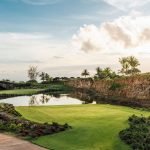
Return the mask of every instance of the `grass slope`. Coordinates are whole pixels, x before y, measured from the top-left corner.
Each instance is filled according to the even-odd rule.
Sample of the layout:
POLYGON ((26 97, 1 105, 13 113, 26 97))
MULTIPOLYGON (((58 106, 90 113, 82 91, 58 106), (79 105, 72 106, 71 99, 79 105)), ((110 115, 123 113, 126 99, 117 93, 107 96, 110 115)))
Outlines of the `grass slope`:
POLYGON ((32 141, 37 144, 54 150, 129 150, 131 149, 120 140, 118 135, 119 131, 120 131, 128 126, 127 118, 133 114, 140 115, 142 114, 146 116, 150 115, 150 112, 141 111, 126 107, 119 106, 105 105, 76 105, 74 106, 55 106, 33 107, 17 107, 16 109, 21 113, 28 119, 35 121, 42 122, 50 122, 55 121, 61 123, 68 123, 74 128, 72 129, 58 134, 41 137, 32 141))

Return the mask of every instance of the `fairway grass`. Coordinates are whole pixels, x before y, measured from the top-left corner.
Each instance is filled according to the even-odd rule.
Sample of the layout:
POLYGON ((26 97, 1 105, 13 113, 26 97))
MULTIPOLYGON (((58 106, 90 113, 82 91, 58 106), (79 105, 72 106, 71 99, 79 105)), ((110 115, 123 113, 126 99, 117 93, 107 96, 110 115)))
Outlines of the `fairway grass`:
POLYGON ((4 90, 0 91, 0 96, 3 95, 25 95, 36 94, 42 90, 43 89, 16 89, 14 90, 4 90))
POLYGON ((49 149, 56 150, 129 150, 131 149, 119 139, 118 132, 128 127, 128 117, 134 114, 139 115, 143 114, 145 116, 149 116, 150 112, 142 111, 134 109, 128 107, 108 105, 75 105, 73 106, 54 106, 32 107, 17 107, 16 109, 26 118, 34 121, 43 122, 48 122, 68 123, 72 126, 72 129, 64 132, 52 135, 44 136, 36 139, 31 142, 45 147, 49 149))

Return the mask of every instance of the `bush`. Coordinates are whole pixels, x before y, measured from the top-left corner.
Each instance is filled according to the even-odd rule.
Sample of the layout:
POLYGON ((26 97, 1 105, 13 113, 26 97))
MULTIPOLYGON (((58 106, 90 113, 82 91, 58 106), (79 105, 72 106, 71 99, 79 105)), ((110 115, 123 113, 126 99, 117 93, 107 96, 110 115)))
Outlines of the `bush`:
POLYGON ((114 91, 115 90, 122 87, 122 85, 118 83, 113 82, 109 89, 110 90, 114 91))
POLYGON ((6 113, 11 114, 15 116, 21 116, 21 114, 15 110, 14 106, 11 104, 4 103, 0 103, 0 112, 8 112, 6 113))
POLYGON ((128 128, 124 130, 119 133, 120 138, 127 144, 131 146, 133 150, 150 150, 150 117, 146 118, 142 116, 143 117, 139 117, 134 115, 130 117, 129 116, 128 122, 129 120, 129 126, 130 124, 129 128, 128 128))
POLYGON ((38 83, 36 80, 30 80, 25 83, 28 83, 33 84, 38 83))
POLYGON ((0 112, 0 130, 10 132, 14 132, 12 133, 18 134, 22 136, 37 137, 50 134, 56 133, 67 130, 67 129, 72 128, 67 124, 61 125, 57 123, 47 124, 49 123, 44 123, 44 124, 33 122, 29 120, 25 119, 15 110, 13 105, 9 104, 3 104, 1 108, 2 108, 0 112), (10 110, 7 110, 7 108, 10 108, 10 110))

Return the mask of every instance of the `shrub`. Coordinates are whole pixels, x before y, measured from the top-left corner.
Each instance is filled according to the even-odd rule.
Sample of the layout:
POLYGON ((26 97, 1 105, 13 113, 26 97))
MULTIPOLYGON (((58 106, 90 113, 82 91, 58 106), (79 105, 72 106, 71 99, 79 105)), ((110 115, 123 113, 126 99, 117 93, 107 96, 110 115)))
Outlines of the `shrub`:
POLYGON ((17 116, 21 116, 21 114, 15 110, 14 106, 11 104, 4 103, 0 103, 0 112, 6 112, 13 115, 17 116))
POLYGON ((128 122, 129 120, 129 126, 130 124, 129 128, 126 129, 121 131, 119 134, 120 138, 127 144, 130 145, 133 150, 150 150, 150 117, 146 118, 142 116, 143 117, 139 117, 134 115, 130 117, 129 116, 128 122))
POLYGON ((0 108, 0 130, 4 131, 11 132, 18 134, 22 136, 36 137, 45 135, 50 134, 56 133, 67 130, 67 129, 72 128, 67 124, 61 125, 57 123, 53 123, 51 124, 45 123, 43 124, 34 122, 23 118, 15 109, 13 105, 9 104, 2 104, 0 108), (8 107, 11 110, 7 110, 8 107))
POLYGON ((113 82, 109 89, 110 90, 115 91, 117 89, 122 87, 123 86, 119 83, 117 83, 113 82))

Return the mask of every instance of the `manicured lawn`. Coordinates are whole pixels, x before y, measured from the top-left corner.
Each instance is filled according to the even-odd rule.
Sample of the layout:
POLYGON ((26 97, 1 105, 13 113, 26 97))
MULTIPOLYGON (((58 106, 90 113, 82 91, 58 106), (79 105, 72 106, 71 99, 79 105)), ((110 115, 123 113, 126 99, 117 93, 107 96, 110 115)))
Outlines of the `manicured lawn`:
POLYGON ((4 90, 0 91, 0 95, 26 95, 35 94, 42 90, 43 89, 17 89, 13 90, 4 90))
POLYGON ((23 89, 24 88, 20 89, 6 90, 0 90, 0 96, 3 95, 9 96, 10 95, 29 95, 36 94, 41 91, 46 91, 52 93, 61 93, 59 94, 63 93, 62 94, 70 92, 71 88, 67 86, 62 83, 57 83, 43 84, 37 83, 39 84, 35 84, 31 85, 31 87, 23 89))
POLYGON ((105 105, 76 105, 74 106, 55 106, 33 107, 17 107, 16 109, 21 113, 28 119, 35 121, 42 122, 53 122, 51 121, 62 123, 69 123, 73 128, 73 129, 60 133, 52 135, 41 137, 32 141, 37 144, 54 150, 130 150, 130 148, 121 141, 118 136, 119 131, 127 127, 128 125, 127 118, 133 114, 140 115, 142 114, 146 116, 150 115, 150 112, 141 111, 126 107, 119 106, 105 105))

